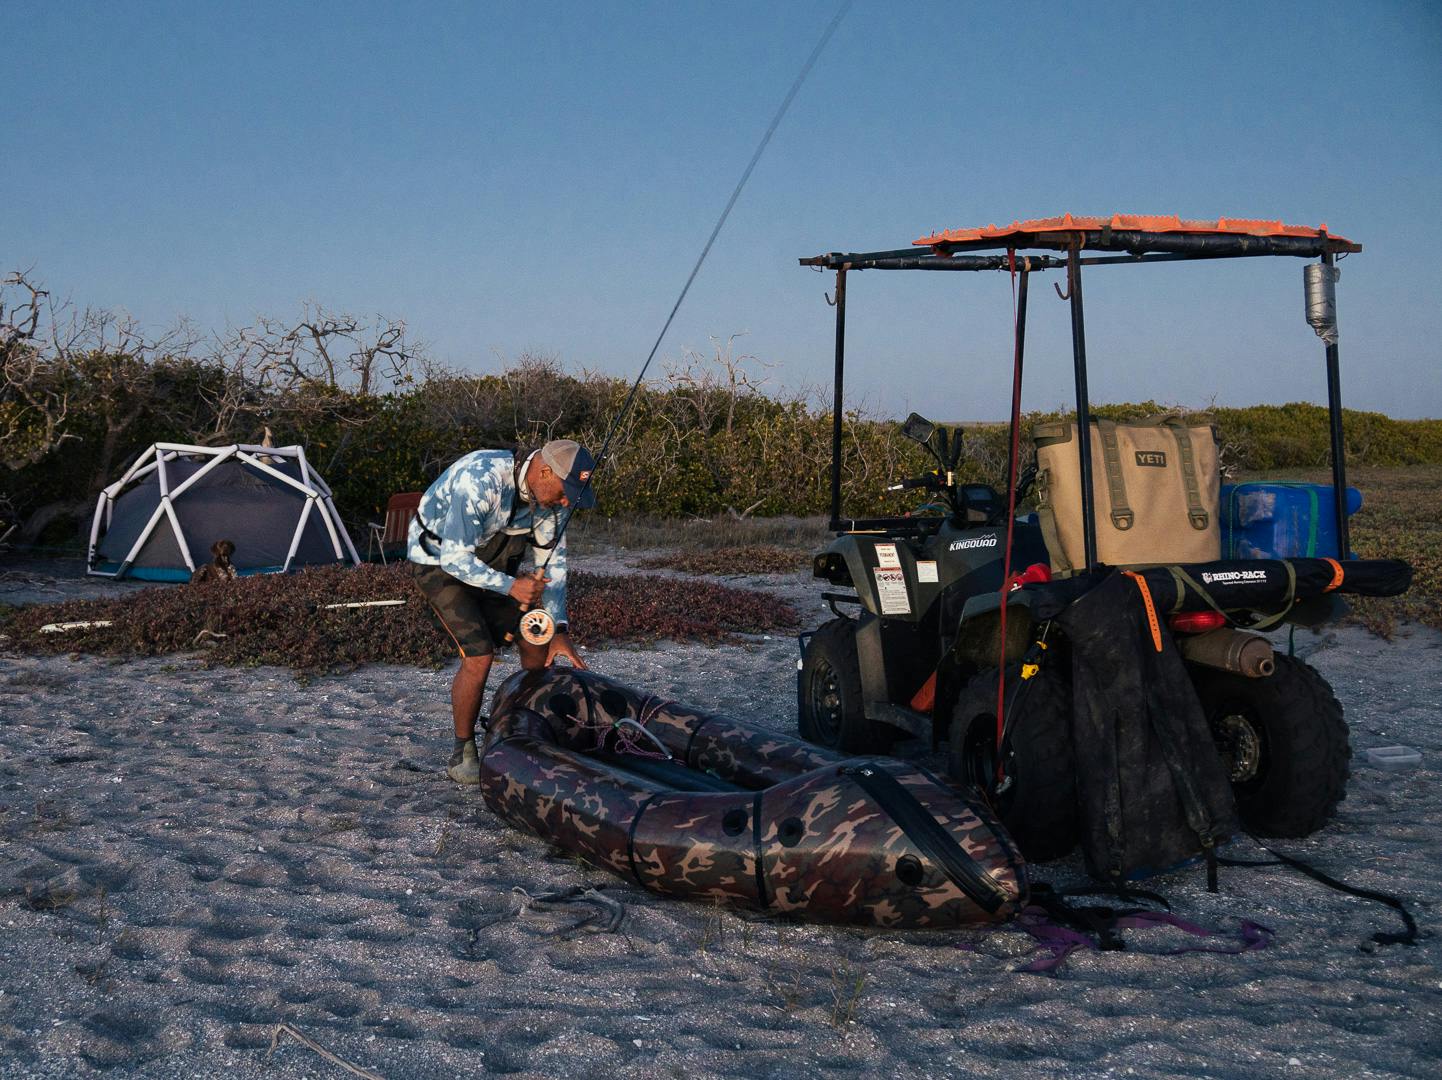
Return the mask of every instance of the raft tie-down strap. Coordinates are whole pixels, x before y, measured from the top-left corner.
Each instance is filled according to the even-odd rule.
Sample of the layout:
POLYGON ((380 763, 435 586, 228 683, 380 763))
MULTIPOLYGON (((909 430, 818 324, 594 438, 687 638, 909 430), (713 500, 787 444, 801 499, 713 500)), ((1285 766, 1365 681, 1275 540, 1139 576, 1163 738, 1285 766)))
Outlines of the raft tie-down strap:
POLYGON ((890 773, 875 763, 868 762, 860 765, 840 767, 840 774, 852 778, 900 828, 910 842, 943 871, 946 877, 983 911, 993 915, 1011 898, 988 872, 965 851, 950 832, 890 773))
POLYGON ((752 814, 754 857, 754 872, 758 903, 762 909, 769 908, 771 902, 766 886, 762 845, 762 804, 763 792, 759 791, 754 795, 752 814))
POLYGON ((1144 602, 1151 636, 1156 652, 1161 653, 1163 649, 1160 627, 1153 599, 1145 578, 1139 573, 1132 571, 1121 571, 1124 575, 1129 577, 1136 583, 1144 602))
POLYGON ((649 888, 642 878, 637 867, 635 856, 635 837, 640 820, 653 801, 667 793, 658 791, 649 796, 638 808, 628 831, 627 858, 633 876, 639 885, 644 889, 649 888))
POLYGON ((1343 566, 1338 560, 1323 556, 1323 560, 1332 566, 1333 572, 1333 577, 1331 581, 1323 591, 1325 593, 1333 591, 1340 587, 1344 583, 1345 574, 1343 566))
POLYGON ((695 766, 692 756, 692 750, 697 736, 701 730, 716 717, 708 716, 699 723, 694 726, 690 732, 684 751, 680 758, 683 764, 691 767, 695 766))

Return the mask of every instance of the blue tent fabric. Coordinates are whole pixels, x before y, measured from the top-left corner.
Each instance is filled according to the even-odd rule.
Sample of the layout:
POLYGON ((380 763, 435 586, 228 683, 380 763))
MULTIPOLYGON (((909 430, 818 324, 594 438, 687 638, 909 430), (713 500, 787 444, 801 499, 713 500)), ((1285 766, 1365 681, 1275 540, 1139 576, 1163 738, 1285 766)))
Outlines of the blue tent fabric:
MULTIPOLYGON (((236 546, 231 561, 241 575, 285 569, 289 549, 309 495, 233 455, 220 462, 191 486, 172 498, 171 505, 196 568, 211 561, 211 544, 227 539, 236 546)), ((191 577, 168 514, 163 511, 128 567, 124 562, 162 502, 159 470, 153 470, 114 495, 108 523, 91 554, 91 571, 106 574, 124 573, 143 580, 184 581, 191 577)), ((329 509, 322 500, 315 500, 290 568, 346 561, 345 546, 339 556, 324 519, 329 509)), ((168 488, 172 492, 212 462, 214 458, 178 456, 164 463, 168 488)), ((270 468, 309 488, 298 458, 276 457, 267 462, 270 468)))

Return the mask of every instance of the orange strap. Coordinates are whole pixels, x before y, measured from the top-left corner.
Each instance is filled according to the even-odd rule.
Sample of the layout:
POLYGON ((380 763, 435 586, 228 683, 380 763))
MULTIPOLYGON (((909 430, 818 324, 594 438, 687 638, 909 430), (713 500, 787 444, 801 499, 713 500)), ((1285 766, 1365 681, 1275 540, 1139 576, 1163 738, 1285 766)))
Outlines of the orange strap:
POLYGON ((1131 571, 1122 571, 1125 575, 1132 579, 1137 585, 1144 601, 1150 630, 1155 650, 1159 653, 1163 651, 1163 646, 1158 619, 1150 590, 1144 578, 1141 574, 1131 571))
POLYGON ((1324 560, 1332 566, 1333 570, 1333 577, 1331 583, 1324 589, 1324 593, 1332 591, 1340 587, 1344 580, 1344 570, 1342 564, 1338 561, 1334 559, 1324 557, 1324 560))

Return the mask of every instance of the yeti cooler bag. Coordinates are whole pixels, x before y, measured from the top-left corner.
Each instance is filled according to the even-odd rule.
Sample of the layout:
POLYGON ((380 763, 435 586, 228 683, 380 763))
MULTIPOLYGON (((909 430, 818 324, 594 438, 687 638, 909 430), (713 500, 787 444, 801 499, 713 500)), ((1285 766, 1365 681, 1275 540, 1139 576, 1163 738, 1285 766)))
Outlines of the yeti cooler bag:
MULTIPOLYGON (((1091 423, 1092 484, 1098 560, 1105 564, 1121 566, 1214 561, 1220 557, 1220 475, 1216 435, 1213 426, 1188 421, 1173 413, 1129 424, 1097 419, 1091 423)), ((1085 566, 1079 452, 1075 422, 1039 424, 1033 433, 1037 457, 1038 513, 1054 573, 1065 574, 1085 566)))

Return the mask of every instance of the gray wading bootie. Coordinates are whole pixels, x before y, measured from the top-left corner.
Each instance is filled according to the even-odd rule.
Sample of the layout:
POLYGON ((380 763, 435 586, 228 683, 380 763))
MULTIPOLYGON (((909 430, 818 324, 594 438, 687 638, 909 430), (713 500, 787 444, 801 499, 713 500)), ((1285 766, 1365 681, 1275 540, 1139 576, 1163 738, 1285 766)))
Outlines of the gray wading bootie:
POLYGON ((476 744, 473 738, 464 742, 457 742, 456 748, 448 762, 447 773, 450 779, 460 784, 479 785, 479 765, 476 744))

